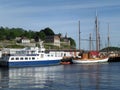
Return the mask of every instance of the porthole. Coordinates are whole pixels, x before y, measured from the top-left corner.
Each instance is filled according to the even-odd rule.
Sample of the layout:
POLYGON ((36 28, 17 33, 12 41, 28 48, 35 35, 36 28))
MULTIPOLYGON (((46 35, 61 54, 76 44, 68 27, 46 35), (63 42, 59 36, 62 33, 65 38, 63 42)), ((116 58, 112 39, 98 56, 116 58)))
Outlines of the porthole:
POLYGON ((28 60, 27 56, 26 58, 25 56, 25 60, 28 60))
POLYGON ((23 57, 21 57, 20 60, 23 60, 23 57))
POLYGON ((16 60, 19 60, 19 58, 16 58, 16 60))

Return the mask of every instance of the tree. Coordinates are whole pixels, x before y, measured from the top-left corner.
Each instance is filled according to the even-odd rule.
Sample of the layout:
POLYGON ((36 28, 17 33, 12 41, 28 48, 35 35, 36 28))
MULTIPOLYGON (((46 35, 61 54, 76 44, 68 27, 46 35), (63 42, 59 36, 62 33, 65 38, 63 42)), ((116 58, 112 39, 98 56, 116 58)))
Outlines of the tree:
POLYGON ((28 37, 29 39, 34 38, 35 34, 35 32, 30 30, 28 32, 28 37))
POLYGON ((6 35, 6 39, 9 40, 15 39, 15 37, 16 37, 14 32, 10 31, 12 32, 9 32, 9 35, 6 35))
POLYGON ((74 40, 75 39, 69 38, 70 42, 71 48, 75 48, 76 46, 76 44, 74 40))
POLYGON ((45 40, 46 36, 43 30, 42 29, 39 33, 39 36, 41 40, 45 40))
POLYGON ((100 50, 101 51, 107 51, 105 52, 110 51, 120 51, 120 48, 118 47, 107 47, 100 50))
POLYGON ((46 28, 43 30, 46 36, 48 36, 55 35, 55 34, 52 29, 51 29, 47 27, 48 28, 46 28))

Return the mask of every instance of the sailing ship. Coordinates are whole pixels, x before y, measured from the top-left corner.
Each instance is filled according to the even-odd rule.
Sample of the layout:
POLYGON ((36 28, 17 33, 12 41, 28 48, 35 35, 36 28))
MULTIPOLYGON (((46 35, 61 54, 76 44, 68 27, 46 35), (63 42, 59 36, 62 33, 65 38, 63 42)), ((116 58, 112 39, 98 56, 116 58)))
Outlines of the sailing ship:
MULTIPOLYGON (((97 13, 96 16, 95 22, 96 32, 96 51, 91 51, 91 44, 90 47, 90 51, 86 53, 80 52, 78 56, 71 61, 74 63, 96 63, 107 62, 108 61, 108 57, 103 53, 101 53, 99 52, 100 46, 100 36, 98 28, 98 22, 97 13)), ((79 23, 79 51, 80 49, 80 21, 79 23)), ((90 35, 90 42, 91 40, 91 33, 90 35)))
POLYGON ((95 51, 89 51, 91 52, 86 52, 81 54, 81 56, 77 57, 72 60, 74 64, 75 63, 98 63, 107 62, 108 61, 108 57, 105 57, 107 56, 103 53, 102 53, 95 51))

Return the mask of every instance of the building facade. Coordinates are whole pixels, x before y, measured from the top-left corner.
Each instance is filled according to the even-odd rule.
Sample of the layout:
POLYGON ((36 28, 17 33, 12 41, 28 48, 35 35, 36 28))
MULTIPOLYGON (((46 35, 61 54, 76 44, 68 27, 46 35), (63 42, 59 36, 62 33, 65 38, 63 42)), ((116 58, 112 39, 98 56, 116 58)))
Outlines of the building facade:
POLYGON ((47 36, 45 40, 45 43, 48 43, 52 45, 60 47, 60 36, 58 35, 54 35, 52 36, 47 36))

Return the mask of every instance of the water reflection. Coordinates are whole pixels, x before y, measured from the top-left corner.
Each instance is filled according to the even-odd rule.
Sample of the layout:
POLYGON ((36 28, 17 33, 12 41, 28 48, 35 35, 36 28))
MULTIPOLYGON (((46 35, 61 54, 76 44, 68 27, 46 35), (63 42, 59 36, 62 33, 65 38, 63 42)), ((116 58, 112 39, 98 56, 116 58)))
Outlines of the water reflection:
MULTIPOLYGON (((118 77, 119 77, 120 73, 116 72, 120 70, 114 70, 115 68, 116 67, 112 64, 107 63, 103 63, 101 64, 84 64, 75 66, 76 68, 78 67, 81 69, 76 71, 77 72, 79 72, 76 78, 78 78, 78 83, 77 83, 79 87, 79 90, 101 90, 105 89, 114 90, 114 88, 119 88, 119 84, 120 84, 119 80, 120 80, 118 77)), ((120 66, 116 65, 117 68, 120 68, 118 67, 120 66)))
POLYGON ((64 65, 55 66, 41 67, 17 68, 12 68, 8 69, 2 68, 0 70, 0 88, 8 89, 14 89, 16 90, 16 88, 20 90, 21 90, 21 88, 26 90, 36 90, 36 88, 39 88, 43 90, 101 90, 105 89, 114 90, 116 89, 117 90, 119 89, 120 82, 119 82, 120 80, 119 75, 120 77, 119 69, 120 63, 115 64, 115 63, 112 64, 106 63, 102 64, 82 64, 64 65))
POLYGON ((9 80, 8 74, 9 75, 8 69, 4 68, 1 69, 0 67, 0 88, 8 88, 9 86, 9 82, 8 84, 9 80))
POLYGON ((51 67, 37 67, 21 68, 13 68, 7 69, 1 68, 0 71, 0 88, 47 88, 52 86, 52 82, 54 81, 57 76, 56 74, 57 74, 56 72, 60 70, 57 70, 63 68, 60 66, 53 66, 51 67))

